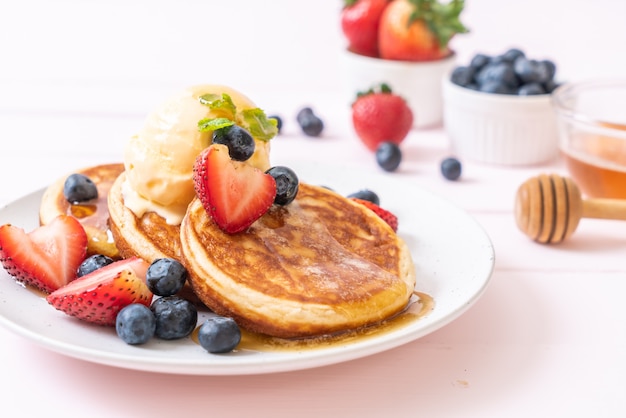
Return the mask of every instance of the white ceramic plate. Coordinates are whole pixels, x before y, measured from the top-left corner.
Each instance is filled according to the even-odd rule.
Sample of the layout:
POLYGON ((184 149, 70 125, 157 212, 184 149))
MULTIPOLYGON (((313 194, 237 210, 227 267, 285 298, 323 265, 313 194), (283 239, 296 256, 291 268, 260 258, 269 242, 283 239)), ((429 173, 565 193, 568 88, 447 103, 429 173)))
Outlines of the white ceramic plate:
MULTIPOLYGON (((0 323, 37 344, 65 355, 93 362, 125 368, 168 373, 204 375, 230 375, 255 374, 288 371, 323 366, 358 358, 387 350, 420 338, 444 326, 460 316, 482 295, 492 274, 495 256, 492 243, 481 227, 466 213, 448 202, 393 175, 361 173, 339 168, 310 167, 298 169, 300 179, 309 183, 325 185, 345 194, 364 188, 375 190, 381 196, 381 205, 398 215, 400 225, 398 233, 405 239, 411 250, 416 267, 417 279, 416 290, 430 295, 434 300, 434 308, 426 315, 415 321, 410 321, 372 338, 358 338, 338 344, 323 345, 316 349, 271 351, 239 350, 230 354, 213 355, 206 352, 191 338, 175 341, 163 341, 154 339, 146 345, 136 346, 127 345, 117 337, 113 328, 96 327, 80 322, 52 308, 41 295, 27 289, 15 282, 4 270, 0 270, 0 323)), ((39 202, 43 191, 37 191, 0 209, 0 224, 11 223, 29 231, 37 226, 39 202)))

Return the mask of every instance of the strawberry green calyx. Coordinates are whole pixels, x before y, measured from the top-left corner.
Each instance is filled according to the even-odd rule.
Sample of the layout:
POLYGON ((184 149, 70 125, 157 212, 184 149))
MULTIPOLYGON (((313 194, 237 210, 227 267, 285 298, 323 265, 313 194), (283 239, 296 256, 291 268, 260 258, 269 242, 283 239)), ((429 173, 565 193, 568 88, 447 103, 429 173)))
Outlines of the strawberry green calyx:
POLYGON ((388 84, 384 83, 379 84, 381 85, 376 85, 365 91, 358 92, 357 95, 357 99, 364 96, 371 94, 379 93, 392 94, 393 92, 391 88, 388 84))
POLYGON ((445 49, 451 39, 455 34, 466 33, 469 31, 460 20, 460 15, 464 8, 465 0, 453 0, 443 3, 438 0, 407 0, 414 6, 414 10, 409 19, 408 23, 409 25, 418 20, 422 20, 437 40, 441 49, 445 49))
POLYGON ((230 96, 224 93, 220 95, 216 94, 207 94, 199 97, 200 103, 209 107, 215 113, 220 117, 202 119, 198 123, 198 130, 201 132, 211 131, 236 124, 245 129, 256 139, 263 141, 268 141, 278 134, 277 122, 275 119, 267 117, 264 111, 258 108, 248 109, 238 111, 230 96))
POLYGON ((345 8, 352 6, 358 2, 358 0, 345 0, 343 1, 344 5, 344 9, 345 8))

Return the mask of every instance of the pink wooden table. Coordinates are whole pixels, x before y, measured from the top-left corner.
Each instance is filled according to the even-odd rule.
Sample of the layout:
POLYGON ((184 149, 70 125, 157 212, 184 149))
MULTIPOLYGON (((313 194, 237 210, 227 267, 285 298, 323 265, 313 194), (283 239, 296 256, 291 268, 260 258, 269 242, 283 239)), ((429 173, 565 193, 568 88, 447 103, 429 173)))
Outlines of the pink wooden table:
MULTIPOLYGON (((240 376, 192 376, 150 373, 94 364, 55 353, 0 327, 0 390, 3 408, 20 416, 56 415, 104 417, 185 416, 362 416, 431 417, 624 416, 626 412, 626 302, 626 222, 583 219, 571 240, 558 246, 537 245, 516 229, 513 214, 514 190, 527 178, 542 172, 564 172, 559 160, 540 166, 519 168, 487 166, 464 160, 463 179, 450 183, 439 175, 438 161, 449 154, 448 140, 442 127, 412 132, 405 142, 405 161, 397 177, 442 196, 474 217, 490 236, 496 251, 495 271, 486 292, 470 310, 450 324, 418 340, 380 354, 325 367, 273 374, 240 376)), ((336 26, 340 2, 238 1, 130 2, 115 1, 94 5, 73 0, 51 3, 36 0, 0 6, 0 50, 3 54, 0 74, 0 205, 5 205, 77 167, 120 160, 123 145, 155 104, 177 89, 199 82, 224 83, 243 91, 268 112, 284 115, 286 133, 273 144, 272 161, 292 164, 318 162, 377 172, 376 163, 350 130, 348 99, 342 94, 338 54, 343 41, 336 26), (327 124, 323 139, 302 137, 295 123, 295 113, 303 105, 314 106, 327 124), (217 34, 232 37, 230 48, 218 48, 217 34)), ((532 0, 518 4, 493 0, 469 0, 465 18, 473 33, 455 41, 461 61, 477 52, 499 53, 511 46, 520 46, 536 57, 553 57, 567 79, 626 74, 624 54, 626 3, 618 0, 596 1, 532 0)))

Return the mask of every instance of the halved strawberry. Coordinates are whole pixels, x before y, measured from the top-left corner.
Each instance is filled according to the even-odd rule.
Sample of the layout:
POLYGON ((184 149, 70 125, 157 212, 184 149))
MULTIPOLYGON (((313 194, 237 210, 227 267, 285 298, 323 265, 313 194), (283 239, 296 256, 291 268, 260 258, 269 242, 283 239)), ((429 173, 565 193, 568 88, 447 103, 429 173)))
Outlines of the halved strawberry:
POLYGON ((60 215, 47 225, 38 227, 27 234, 22 228, 9 224, 0 225, 0 261, 7 272, 17 280, 25 284, 36 288, 46 293, 50 293, 74 280, 77 276, 77 270, 86 255, 88 239, 83 227, 76 218, 65 215, 60 215))
POLYGON ((350 199, 363 205, 373 211, 382 219, 392 228, 394 232, 397 232, 398 226, 398 219, 396 215, 370 201, 365 200, 357 198, 351 197, 350 199))
POLYGON ((274 201, 276 194, 276 182, 272 176, 244 162, 235 161, 230 159, 228 149, 225 145, 213 144, 204 150, 197 158, 193 168, 193 176, 195 191, 207 212, 220 228, 225 232, 231 234, 243 231, 268 211, 274 201))
POLYGON ((149 264, 137 256, 126 259, 117 261, 79 278, 49 294, 46 299, 55 308, 81 320, 100 325, 113 326, 119 311, 126 306, 132 303, 139 303, 150 306, 153 295, 146 284, 146 274, 149 264))

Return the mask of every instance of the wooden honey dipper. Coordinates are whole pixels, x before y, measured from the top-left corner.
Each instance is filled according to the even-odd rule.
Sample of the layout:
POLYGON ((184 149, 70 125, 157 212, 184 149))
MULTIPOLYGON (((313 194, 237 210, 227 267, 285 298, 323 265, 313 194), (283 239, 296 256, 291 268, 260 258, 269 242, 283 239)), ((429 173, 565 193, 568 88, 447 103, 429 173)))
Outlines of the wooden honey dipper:
POLYGON ((626 200, 598 198, 582 200, 580 189, 571 179, 554 174, 542 174, 526 181, 518 188, 515 205, 515 216, 517 225, 521 231, 537 242, 547 244, 558 243, 566 239, 575 231, 581 218, 588 218, 626 220, 626 200))

